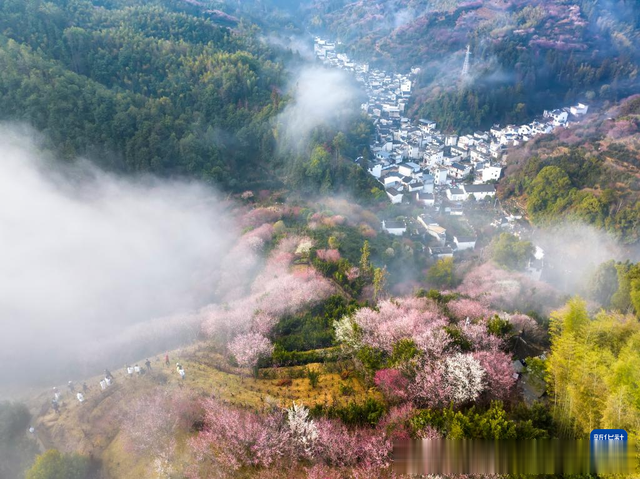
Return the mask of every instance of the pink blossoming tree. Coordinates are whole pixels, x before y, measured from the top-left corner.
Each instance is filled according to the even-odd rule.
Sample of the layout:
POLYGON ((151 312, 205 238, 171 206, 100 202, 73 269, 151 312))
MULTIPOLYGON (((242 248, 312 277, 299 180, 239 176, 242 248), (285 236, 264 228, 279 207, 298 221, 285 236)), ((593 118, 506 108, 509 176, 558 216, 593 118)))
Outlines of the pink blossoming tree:
POLYGON ((331 262, 335 262, 339 261, 341 257, 340 252, 336 249, 320 249, 315 252, 317 256, 321 261, 331 262))
POLYGON ((409 382, 402 372, 396 369, 383 369, 375 372, 374 382, 388 400, 393 401, 400 401, 408 399, 408 391, 407 391, 409 382))
POLYGON ((484 304, 479 301, 465 298, 461 298, 449 302, 447 306, 453 317, 459 320, 464 320, 468 318, 472 320, 478 320, 490 317, 496 313, 491 310, 484 304))
POLYGON ((493 350, 491 351, 478 351, 473 353, 473 356, 485 371, 484 379, 487 385, 485 392, 489 399, 506 399, 515 384, 514 372, 511 365, 511 360, 508 355, 500 351, 493 350))
POLYGON ((273 346, 267 338, 258 333, 249 333, 238 335, 229 345, 229 350, 233 355, 241 367, 247 367, 252 368, 256 367, 260 359, 267 357, 273 352, 273 346))
POLYGON ((201 417, 202 412, 197 403, 196 398, 189 393, 178 390, 162 388, 156 388, 151 391, 137 398, 130 404, 122 418, 121 429, 125 436, 128 448, 136 453, 154 455, 158 456, 171 454, 173 450, 173 440, 178 431, 187 431, 193 423, 201 417))

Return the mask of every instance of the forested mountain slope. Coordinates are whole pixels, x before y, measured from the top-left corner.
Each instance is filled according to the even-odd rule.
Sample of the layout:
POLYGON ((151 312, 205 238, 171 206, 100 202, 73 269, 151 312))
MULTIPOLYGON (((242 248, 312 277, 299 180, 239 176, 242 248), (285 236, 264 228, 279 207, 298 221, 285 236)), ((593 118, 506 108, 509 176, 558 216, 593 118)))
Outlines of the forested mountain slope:
POLYGON ((152 172, 163 175, 186 175, 233 184, 241 175, 246 182, 261 172, 255 168, 273 154, 273 136, 267 120, 277 111, 277 96, 273 92, 282 82, 282 65, 268 48, 242 29, 232 30, 214 23, 215 16, 181 2, 59 0, 53 1, 0 1, 0 108, 2 119, 29 123, 47 136, 53 146, 66 156, 89 155, 105 167, 128 172, 152 172))
POLYGON ((617 99, 632 92, 637 78, 640 10, 636 2, 622 0, 602 2, 590 0, 478 0, 342 1, 316 0, 305 9, 310 29, 326 31, 342 42, 351 56, 405 71, 412 67, 421 67, 418 84, 422 91, 414 99, 413 115, 432 118, 445 130, 470 130, 495 123, 519 122, 548 108, 556 108, 568 101, 587 98, 617 99), (471 46, 470 76, 463 81, 460 76, 467 44, 471 46))
MULTIPOLYGON (((271 32, 262 18, 262 28, 250 21, 259 16, 259 7, 227 9, 239 18, 217 9, 222 5, 172 0, 56 0, 0 1, 0 121, 26 123, 44 136, 45 147, 70 160, 83 155, 107 170, 204 180, 228 191, 288 187, 305 194, 345 191, 365 200, 381 195, 374 180, 348 158, 355 159, 367 143, 372 129, 368 119, 359 117, 357 99, 340 105, 347 118, 337 124, 317 125, 310 138, 301 138, 297 149, 282 148, 280 131, 286 128, 280 115, 289 104, 295 104, 300 56, 268 39, 271 32)), ((315 110, 304 113, 306 119, 315 115, 315 110)))
POLYGON ((597 115, 590 116, 587 120, 534 140, 509 154, 509 165, 506 172, 506 179, 500 184, 499 193, 503 200, 515 199, 526 211, 534 224, 548 224, 569 218, 592 224, 610 232, 623 241, 629 243, 637 242, 640 237, 640 98, 636 95, 616 106, 597 115))

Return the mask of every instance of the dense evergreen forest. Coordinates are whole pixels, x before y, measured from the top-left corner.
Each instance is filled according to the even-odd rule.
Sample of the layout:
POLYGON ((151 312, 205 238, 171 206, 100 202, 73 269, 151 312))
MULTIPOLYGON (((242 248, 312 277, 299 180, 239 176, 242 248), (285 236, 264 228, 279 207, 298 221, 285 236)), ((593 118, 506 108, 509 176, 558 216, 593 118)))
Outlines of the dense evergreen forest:
MULTIPOLYGON (((228 17, 180 1, 70 0, 41 1, 0 1, 0 120, 25 122, 44 134, 49 147, 68 159, 85 155, 106 169, 129 173, 152 173, 163 176, 185 176, 215 183, 229 190, 278 187, 307 168, 311 151, 322 145, 316 156, 317 181, 307 180, 310 192, 329 191, 345 188, 357 179, 356 193, 368 199, 374 186, 360 168, 341 159, 345 154, 361 154, 350 146, 355 143, 347 131, 338 156, 331 141, 338 132, 329 129, 314 136, 315 142, 295 155, 277 151, 277 115, 287 104, 286 86, 290 79, 283 64, 293 53, 272 48, 260 39, 259 27, 241 21, 230 30, 228 17), (327 157, 334 157, 340 167, 330 172, 327 157)), ((367 132, 366 120, 360 119, 353 125, 354 131, 367 132)))
POLYGON ((86 154, 108 168, 131 172, 192 175, 221 182, 232 182, 232 177, 249 159, 256 166, 274 150, 269 127, 262 119, 271 117, 276 110, 271 90, 282 82, 282 66, 266 48, 252 40, 250 34, 236 34, 203 18, 151 2, 113 2, 61 1, 53 2, 29 1, 2 2, 0 13, 1 44, 0 107, 4 119, 25 121, 46 134, 53 146, 69 158, 86 154))

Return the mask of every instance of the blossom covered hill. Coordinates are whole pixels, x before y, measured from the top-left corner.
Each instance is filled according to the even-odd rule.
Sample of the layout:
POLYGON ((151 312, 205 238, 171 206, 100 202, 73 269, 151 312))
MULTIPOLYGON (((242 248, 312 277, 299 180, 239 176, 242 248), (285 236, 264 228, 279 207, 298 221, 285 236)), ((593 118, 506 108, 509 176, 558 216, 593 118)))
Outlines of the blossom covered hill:
POLYGON ((252 471, 277 475, 284 468, 292 468, 299 477, 388 474, 393 438, 416 434, 442 434, 433 428, 425 433, 408 422, 422 408, 466 407, 471 404, 488 405, 493 398, 511 402, 517 397, 507 338, 509 328, 538 327, 530 317, 497 313, 488 302, 455 295, 432 297, 390 297, 385 291, 381 270, 372 264, 366 241, 375 240, 361 210, 344 208, 345 216, 281 205, 249 207, 239 221, 246 230, 228 258, 229 275, 216 286, 220 302, 194 313, 190 321, 199 321, 201 332, 196 344, 172 351, 151 358, 148 369, 114 371, 112 384, 100 390, 101 377, 88 379, 82 402, 65 391, 57 412, 49 407, 46 392, 31 402, 39 411, 35 424, 44 447, 85 454, 100 460, 108 477, 160 477, 178 473, 191 477, 208 477, 223 470, 233 477, 252 471), (320 244, 321 231, 334 232, 336 227, 353 227, 363 241, 359 259, 353 263, 341 255, 341 246, 334 236, 320 244), (183 380, 175 369, 175 361, 186 374, 183 380), (355 446, 347 451, 342 445, 347 442, 355 446))
MULTIPOLYGON (((576 299, 553 316, 551 356, 548 361, 539 353, 547 349, 548 337, 538 314, 524 314, 519 305, 555 296, 538 283, 488 263, 471 270, 455 291, 423 290, 397 296, 389 294, 386 270, 380 266, 375 233, 362 210, 333 202, 334 210, 277 204, 248 205, 238 214, 244 232, 228 259, 228 279, 215 285, 220 301, 191 315, 201 331, 191 344, 153 356, 136 364, 53 391, 60 397, 49 407, 50 390, 31 399, 35 427, 41 446, 92 458, 104 477, 131 478, 291 477, 302 478, 394 477, 391 463, 394 441, 404 438, 469 438, 502 439, 556 437, 559 433, 579 435, 584 431, 567 414, 523 393, 530 383, 544 393, 547 378, 561 378, 547 390, 561 401, 589 401, 591 396, 571 396, 582 376, 563 376, 564 365, 575 360, 565 347, 590 336, 585 331, 591 328, 620 342, 616 350, 593 359, 610 362, 614 376, 602 378, 611 392, 593 391, 600 399, 592 407, 592 420, 611 422, 611 397, 633 404, 623 372, 639 332, 629 316, 602 314, 590 321, 585 305, 576 299), (347 240, 349 230, 362 247, 354 259, 347 240)), ((638 415, 633 408, 624 423, 633 432, 638 415)))

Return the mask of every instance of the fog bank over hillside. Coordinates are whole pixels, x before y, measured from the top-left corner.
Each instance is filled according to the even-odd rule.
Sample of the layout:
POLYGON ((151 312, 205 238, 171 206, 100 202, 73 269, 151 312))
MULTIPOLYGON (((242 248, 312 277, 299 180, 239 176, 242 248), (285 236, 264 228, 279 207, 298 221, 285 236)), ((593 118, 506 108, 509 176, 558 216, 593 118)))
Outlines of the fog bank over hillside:
POLYGON ((593 226, 577 222, 568 222, 552 227, 534 229, 532 241, 544 250, 544 268, 543 279, 562 291, 569 294, 585 294, 592 276, 600 264, 610 260, 635 262, 640 260, 640 249, 636 246, 626 247, 609 234, 593 226))
MULTIPOLYGON (((200 184, 160 180, 149 177, 126 179, 102 172, 86 161, 63 167, 43 153, 33 132, 5 125, 0 128, 0 300, 0 359, 6 366, 0 372, 0 386, 8 385, 17 379, 27 382, 53 374, 73 371, 76 366, 92 364, 91 350, 98 352, 129 328, 155 318, 183 313, 211 302, 220 263, 235 240, 233 224, 226 216, 223 203, 214 191, 200 184)), ((126 359, 112 358, 102 350, 103 357, 123 365, 126 359)))
POLYGON ((278 118, 283 128, 280 140, 280 147, 299 148, 305 146, 314 129, 319 126, 339 127, 345 124, 359 113, 357 101, 362 95, 353 78, 345 72, 339 70, 313 66, 302 68, 295 76, 290 86, 292 99, 278 118))

